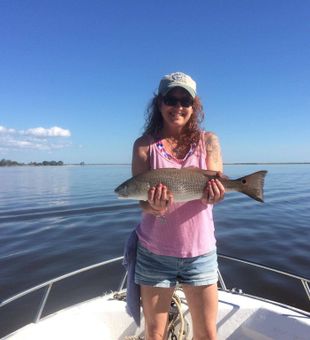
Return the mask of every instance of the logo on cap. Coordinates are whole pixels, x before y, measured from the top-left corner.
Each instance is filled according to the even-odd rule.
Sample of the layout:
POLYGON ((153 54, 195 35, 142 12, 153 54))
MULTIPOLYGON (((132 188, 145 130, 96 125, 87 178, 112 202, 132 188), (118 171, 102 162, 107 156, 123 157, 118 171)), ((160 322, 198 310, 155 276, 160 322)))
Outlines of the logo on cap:
POLYGON ((186 78, 185 74, 177 72, 177 73, 172 74, 171 77, 174 80, 182 82, 186 82, 186 78))

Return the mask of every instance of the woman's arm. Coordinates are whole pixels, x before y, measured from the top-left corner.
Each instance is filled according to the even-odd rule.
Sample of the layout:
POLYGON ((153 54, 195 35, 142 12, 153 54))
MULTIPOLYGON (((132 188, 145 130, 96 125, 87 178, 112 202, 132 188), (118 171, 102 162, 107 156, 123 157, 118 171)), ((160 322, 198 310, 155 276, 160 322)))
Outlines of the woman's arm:
POLYGON ((207 155, 206 162, 208 171, 209 170, 211 170, 223 172, 223 166, 220 143, 218 137, 212 132, 206 132, 205 135, 205 139, 207 155))
POLYGON ((136 140, 133 147, 132 160, 132 175, 135 176, 139 174, 147 171, 150 170, 149 149, 149 147, 147 139, 144 135, 136 140))
MULTIPOLYGON (((206 150, 207 154, 206 161, 207 169, 210 170, 216 171, 222 174, 223 170, 223 164, 220 145, 218 137, 212 132, 206 132, 205 135, 206 150)), ((219 180, 215 179, 208 182, 202 200, 203 204, 214 204, 218 202, 224 198, 225 190, 222 184, 219 180)))
MULTIPOLYGON (((148 192, 148 201, 140 201, 140 207, 145 213, 149 213, 154 215, 159 216, 163 215, 166 211, 168 206, 172 201, 172 195, 169 194, 167 187, 159 183, 156 187, 150 188, 148 192)), ((147 171, 150 170, 149 149, 149 144, 146 136, 143 136, 135 141, 133 149, 132 164, 132 175, 134 176, 147 171)))

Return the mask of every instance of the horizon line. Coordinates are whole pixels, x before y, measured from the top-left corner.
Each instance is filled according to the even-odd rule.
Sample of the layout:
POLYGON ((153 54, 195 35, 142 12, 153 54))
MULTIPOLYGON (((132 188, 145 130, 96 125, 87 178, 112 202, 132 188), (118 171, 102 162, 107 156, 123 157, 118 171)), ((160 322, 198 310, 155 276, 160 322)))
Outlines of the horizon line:
MULTIPOLYGON (((223 162, 223 165, 295 165, 301 165, 310 164, 310 161, 300 161, 292 162, 288 161, 282 162, 223 162)), ((100 162, 88 163, 84 162, 74 163, 67 163, 63 162, 63 164, 57 166, 75 166, 96 165, 105 165, 109 166, 114 165, 121 165, 125 166, 126 165, 131 165, 131 163, 121 162, 118 163, 114 162, 100 162)), ((35 166, 36 162, 38 166, 41 165, 43 166, 42 162, 38 162, 30 161, 32 162, 25 163, 21 163, 17 162, 16 166, 35 166)), ((13 166, 15 165, 10 165, 13 166)))
MULTIPOLYGON (((306 161, 304 162, 224 162, 223 165, 257 165, 280 164, 278 165, 284 164, 282 165, 289 164, 310 164, 310 161, 306 161)), ((87 165, 131 165, 131 163, 115 163, 111 162, 103 163, 90 163, 83 162, 79 163, 64 163, 64 165, 82 165, 80 166, 87 165)))

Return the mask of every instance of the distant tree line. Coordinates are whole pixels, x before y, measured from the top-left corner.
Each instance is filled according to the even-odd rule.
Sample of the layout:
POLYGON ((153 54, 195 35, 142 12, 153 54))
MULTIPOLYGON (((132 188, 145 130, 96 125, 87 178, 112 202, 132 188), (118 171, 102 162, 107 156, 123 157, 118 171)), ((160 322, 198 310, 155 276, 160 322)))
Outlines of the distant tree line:
POLYGON ((0 162, 0 166, 15 166, 22 165, 24 164, 18 163, 19 162, 3 159, 0 162))
POLYGON ((2 159, 0 162, 0 166, 22 166, 26 165, 33 166, 61 166, 65 164, 61 161, 51 161, 35 162, 31 162, 27 164, 23 163, 18 163, 20 162, 10 160, 2 159))

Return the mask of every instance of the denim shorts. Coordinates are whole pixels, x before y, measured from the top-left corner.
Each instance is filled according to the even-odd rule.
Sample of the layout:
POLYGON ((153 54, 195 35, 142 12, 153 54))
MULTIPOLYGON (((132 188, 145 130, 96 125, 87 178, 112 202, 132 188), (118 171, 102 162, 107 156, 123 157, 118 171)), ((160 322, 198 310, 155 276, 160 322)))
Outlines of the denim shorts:
POLYGON ((209 285, 217 283, 218 279, 217 268, 218 270, 217 255, 216 250, 200 256, 188 258, 181 258, 170 256, 157 255, 138 244, 135 272, 135 283, 139 284, 165 288, 177 286, 177 284, 183 284, 195 286, 209 285))

